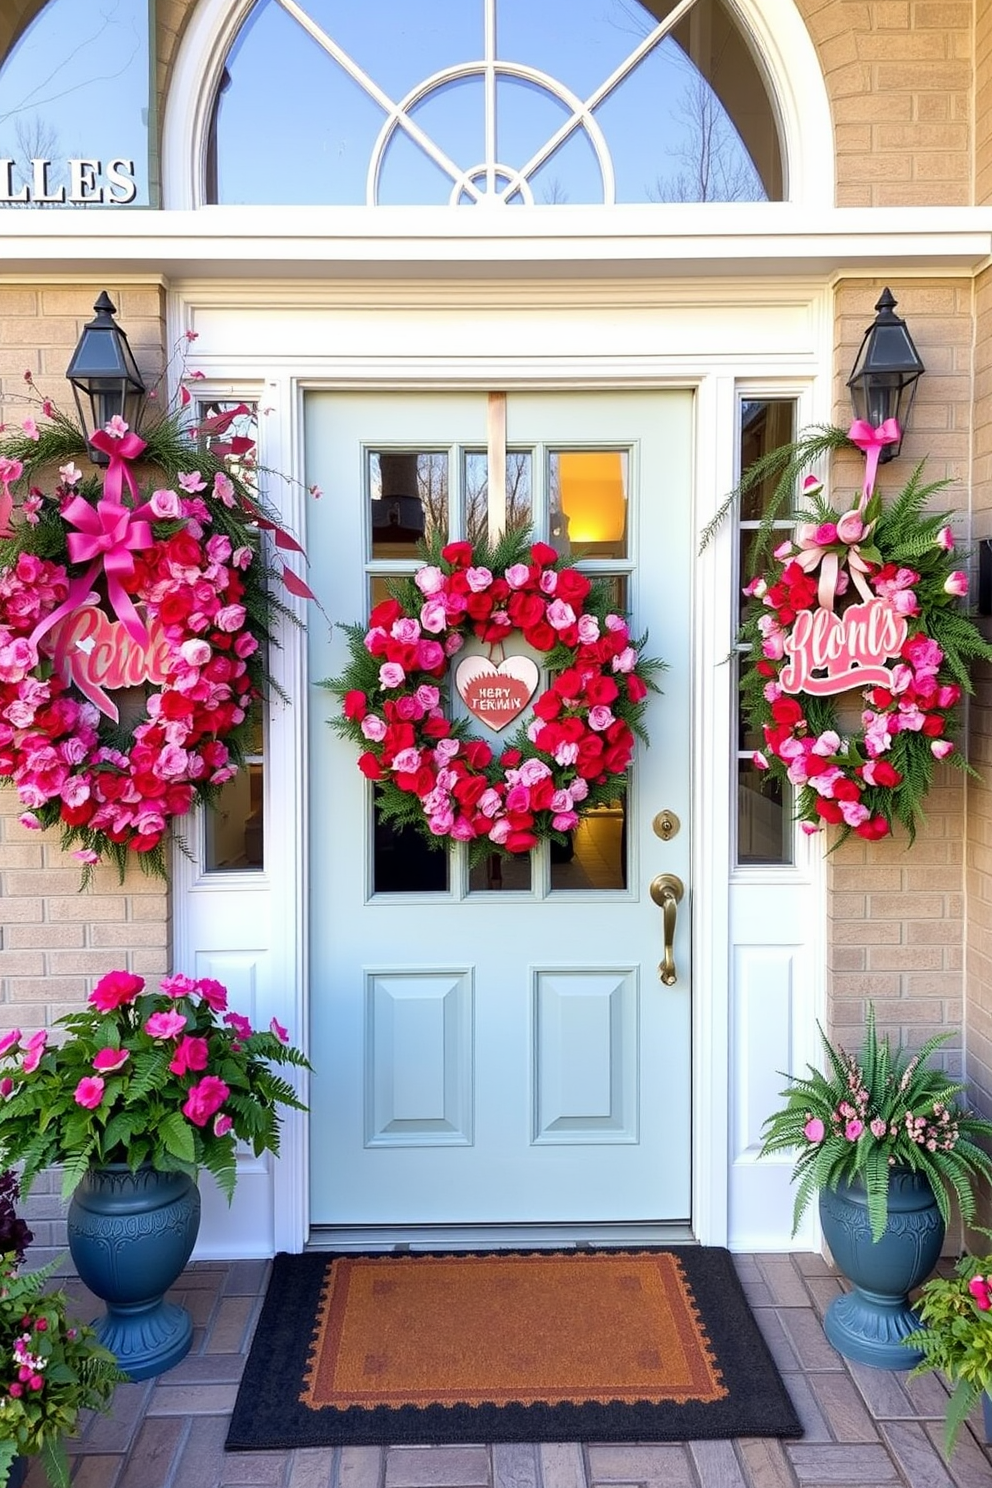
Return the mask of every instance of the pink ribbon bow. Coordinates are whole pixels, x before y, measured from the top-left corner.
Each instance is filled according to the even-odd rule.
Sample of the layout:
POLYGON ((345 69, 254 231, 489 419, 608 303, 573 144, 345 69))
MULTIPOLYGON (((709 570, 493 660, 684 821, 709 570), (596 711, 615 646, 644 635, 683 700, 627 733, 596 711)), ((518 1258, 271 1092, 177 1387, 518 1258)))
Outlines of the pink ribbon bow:
POLYGON ((85 603, 102 570, 106 579, 108 600, 126 632, 136 644, 144 648, 149 644, 148 632, 122 582, 134 573, 133 553, 151 546, 154 540, 149 519, 153 514, 149 504, 133 510, 106 496, 94 507, 82 497, 73 497, 62 510, 63 520, 81 530, 66 534, 68 554, 73 563, 90 563, 85 573, 72 581, 66 600, 37 626, 30 639, 35 644, 62 619, 85 603))
POLYGON ((121 436, 112 435, 102 428, 90 438, 90 445, 109 456, 109 466, 104 479, 104 498, 120 503, 125 482, 133 500, 137 501, 138 495, 134 480, 127 462, 138 457, 146 448, 146 442, 132 432, 127 432, 121 436))
POLYGON ((866 504, 873 492, 881 450, 887 445, 900 442, 901 434, 900 428, 896 419, 890 418, 875 428, 865 420, 854 420, 848 431, 848 439, 865 453, 866 459, 862 502, 866 504))
MULTIPOLYGON (((806 523, 797 526, 796 541, 800 550, 792 559, 805 573, 814 574, 819 567, 818 603, 821 608, 832 611, 837 591, 837 584, 841 569, 846 566, 853 582, 863 600, 868 601, 874 597, 866 579, 871 567, 860 553, 858 544, 869 537, 874 525, 863 526, 856 540, 847 544, 839 533, 836 542, 843 545, 842 549, 817 542, 816 537, 823 524, 806 523)), ((860 507, 838 518, 837 527, 860 516, 860 507)))

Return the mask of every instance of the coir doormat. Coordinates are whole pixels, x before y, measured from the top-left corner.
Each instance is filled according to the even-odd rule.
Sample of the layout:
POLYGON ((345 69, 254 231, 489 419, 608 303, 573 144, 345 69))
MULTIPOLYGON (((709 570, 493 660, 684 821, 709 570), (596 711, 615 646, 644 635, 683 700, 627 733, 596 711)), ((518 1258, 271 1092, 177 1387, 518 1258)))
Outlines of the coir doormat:
POLYGON ((689 1246, 663 1249, 469 1254, 280 1254, 276 1261, 232 1417, 226 1447, 241 1451, 336 1445, 477 1443, 501 1441, 664 1441, 745 1436, 799 1436, 802 1429, 748 1306, 727 1250, 689 1246))

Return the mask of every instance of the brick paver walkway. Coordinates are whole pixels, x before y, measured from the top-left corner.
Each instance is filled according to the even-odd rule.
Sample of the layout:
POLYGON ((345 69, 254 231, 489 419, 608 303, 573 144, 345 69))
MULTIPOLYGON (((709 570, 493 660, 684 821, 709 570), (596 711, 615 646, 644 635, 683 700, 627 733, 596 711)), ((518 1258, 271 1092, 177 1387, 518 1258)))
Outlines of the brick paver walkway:
MULTIPOLYGON (((111 1416, 94 1418, 71 1447, 75 1488, 403 1488, 708 1488, 992 1488, 992 1450, 983 1446, 980 1418, 963 1431, 950 1465, 939 1454, 947 1394, 934 1375, 918 1379, 848 1364, 826 1343, 819 1319, 840 1285, 821 1258, 813 1255, 736 1257, 750 1301, 805 1426, 805 1437, 793 1442, 759 1439, 656 1445, 520 1445, 322 1449, 228 1454, 222 1451, 228 1420, 265 1289, 267 1262, 199 1263, 188 1268, 175 1295, 190 1307, 196 1328, 189 1358, 156 1380, 119 1387, 111 1416)), ((26 1488, 43 1488, 43 1476, 34 1464, 26 1488)))

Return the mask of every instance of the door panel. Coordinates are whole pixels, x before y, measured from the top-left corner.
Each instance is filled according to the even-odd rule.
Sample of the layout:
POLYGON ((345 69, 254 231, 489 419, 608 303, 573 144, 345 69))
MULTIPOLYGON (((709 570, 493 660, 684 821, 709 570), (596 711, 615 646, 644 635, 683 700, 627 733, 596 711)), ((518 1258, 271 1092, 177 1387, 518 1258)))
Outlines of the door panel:
MULTIPOLYGON (((411 856, 373 827, 370 789, 357 770, 354 748, 328 729, 329 696, 314 689, 310 743, 312 1091, 312 1222, 319 1227, 685 1221, 689 1219, 689 758, 689 611, 692 394, 666 393, 509 394, 506 403, 507 489, 499 504, 509 519, 532 512, 536 536, 555 543, 591 574, 610 579, 637 635, 650 631, 647 651, 669 663, 647 717, 651 747, 638 746, 627 806, 587 814, 570 855, 541 846, 525 863, 488 861, 470 871, 465 849, 411 856), (676 984, 661 984, 662 913, 648 894, 650 880, 663 871, 687 882, 675 933, 676 984), (666 807, 682 820, 679 835, 664 843, 652 831, 652 819, 666 807)), ((487 489, 487 394, 314 394, 306 399, 307 478, 323 488, 308 538, 313 585, 334 622, 361 621, 391 573, 412 572, 417 522, 441 524, 452 539, 477 529, 493 499, 487 489)), ((342 635, 310 622, 311 681, 340 673, 346 658, 342 635)), ((526 650, 519 635, 506 648, 526 650)))

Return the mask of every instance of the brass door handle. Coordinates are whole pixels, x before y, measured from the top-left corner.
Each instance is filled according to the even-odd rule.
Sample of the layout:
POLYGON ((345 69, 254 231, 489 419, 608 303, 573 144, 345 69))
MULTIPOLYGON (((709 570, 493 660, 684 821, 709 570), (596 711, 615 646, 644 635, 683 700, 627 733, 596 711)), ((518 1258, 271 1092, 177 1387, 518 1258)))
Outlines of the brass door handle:
POLYGON ((652 899, 663 911, 664 955, 659 967, 659 975, 663 985, 670 986, 677 982, 677 974, 674 958, 674 942, 678 905, 684 896, 684 885, 682 880, 674 874, 661 874, 652 879, 649 890, 652 899))

